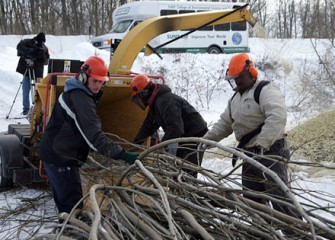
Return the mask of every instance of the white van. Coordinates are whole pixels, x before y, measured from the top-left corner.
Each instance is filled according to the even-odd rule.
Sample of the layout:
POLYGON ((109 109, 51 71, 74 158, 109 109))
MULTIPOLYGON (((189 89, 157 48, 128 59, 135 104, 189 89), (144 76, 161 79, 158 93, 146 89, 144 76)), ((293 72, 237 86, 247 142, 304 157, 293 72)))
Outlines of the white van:
MULTIPOLYGON (((111 50, 113 52, 126 34, 140 22, 151 17, 177 14, 181 14, 208 11, 227 9, 231 9, 235 6, 242 6, 246 3, 218 2, 205 2, 161 1, 138 1, 125 4, 115 9, 113 13, 113 21, 114 25, 108 34, 103 35, 92 38, 90 41, 96 48, 111 50)), ((249 52, 248 39, 248 29, 247 24, 238 22, 230 23, 204 27, 180 39, 158 49, 160 53, 176 52, 209 53, 226 53, 249 52)), ((186 33, 188 31, 175 31, 162 34, 153 39, 149 44, 154 48, 186 33)))

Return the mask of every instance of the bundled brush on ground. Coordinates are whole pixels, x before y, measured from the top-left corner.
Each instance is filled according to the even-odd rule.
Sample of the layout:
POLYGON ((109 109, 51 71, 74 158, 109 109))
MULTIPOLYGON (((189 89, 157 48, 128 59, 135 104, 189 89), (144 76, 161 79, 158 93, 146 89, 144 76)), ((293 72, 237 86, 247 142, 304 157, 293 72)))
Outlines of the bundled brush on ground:
POLYGON ((335 233, 335 209, 335 196, 327 196, 323 193, 307 192, 300 188, 289 189, 276 174, 245 154, 236 150, 211 141, 195 138, 181 138, 167 141, 145 150, 134 164, 130 166, 114 162, 111 164, 112 168, 104 168, 99 171, 94 172, 87 168, 83 170, 83 174, 90 174, 90 178, 102 183, 91 186, 83 200, 85 204, 85 210, 75 210, 69 214, 61 214, 60 217, 65 220, 63 224, 53 224, 52 227, 59 227, 58 232, 34 238, 38 239, 180 239, 325 239, 335 239, 335 233), (169 144, 178 142, 180 147, 185 142, 189 141, 200 142, 215 148, 207 151, 219 158, 229 155, 234 154, 270 175, 285 193, 290 203, 263 193, 262 197, 273 203, 281 203, 296 209, 302 216, 304 220, 297 219, 272 209, 271 205, 260 204, 243 197, 247 195, 261 194, 242 189, 240 181, 240 164, 227 173, 223 174, 191 164, 173 156, 165 154, 164 148, 169 144), (185 172, 189 170, 198 172, 198 178, 193 177, 185 172), (318 200, 322 200, 322 206, 318 200), (113 177, 110 185, 111 175, 113 177))

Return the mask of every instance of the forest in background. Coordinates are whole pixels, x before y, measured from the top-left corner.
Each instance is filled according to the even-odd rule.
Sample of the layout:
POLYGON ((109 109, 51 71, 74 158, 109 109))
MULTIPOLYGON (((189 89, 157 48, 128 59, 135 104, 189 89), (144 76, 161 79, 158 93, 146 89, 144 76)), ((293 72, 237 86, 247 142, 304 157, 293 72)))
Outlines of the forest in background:
MULTIPOLYGON (((112 13, 115 8, 130 1, 124 0, 20 0, 0 0, 0 34, 5 35, 11 34, 20 35, 35 34, 43 30, 46 34, 57 35, 100 35, 108 32, 111 28, 113 24, 112 17, 112 13)), ((264 27, 269 37, 274 38, 308 38, 329 39, 334 46, 335 34, 335 4, 333 0, 322 0, 318 1, 310 0, 278 0, 274 1, 262 0, 254 0, 236 1, 215 1, 218 2, 244 2, 250 4, 250 10, 258 20, 259 24, 264 27)), ((250 35, 253 36, 252 30, 250 35)))

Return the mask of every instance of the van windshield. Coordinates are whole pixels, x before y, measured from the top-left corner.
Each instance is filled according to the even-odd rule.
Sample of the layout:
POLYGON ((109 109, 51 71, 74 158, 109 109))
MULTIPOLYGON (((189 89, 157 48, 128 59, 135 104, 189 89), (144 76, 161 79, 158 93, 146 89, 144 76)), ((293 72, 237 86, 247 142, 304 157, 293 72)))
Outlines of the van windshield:
POLYGON ((112 28, 110 32, 111 33, 121 33, 125 32, 133 21, 134 20, 125 20, 121 21, 115 24, 112 28))

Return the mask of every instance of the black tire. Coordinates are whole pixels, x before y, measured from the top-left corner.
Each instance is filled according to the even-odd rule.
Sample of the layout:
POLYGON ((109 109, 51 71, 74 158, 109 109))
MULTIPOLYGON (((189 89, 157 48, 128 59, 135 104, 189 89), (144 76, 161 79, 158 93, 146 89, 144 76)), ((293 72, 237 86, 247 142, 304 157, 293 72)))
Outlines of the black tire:
POLYGON ((216 46, 212 46, 208 48, 207 53, 212 54, 218 54, 222 53, 220 48, 216 46))
POLYGON ((11 168, 12 167, 16 167, 21 165, 23 161, 23 157, 22 152, 20 145, 20 142, 17 136, 13 134, 8 134, 10 135, 0 135, 0 187, 4 188, 9 187, 13 185, 13 174, 11 168))

